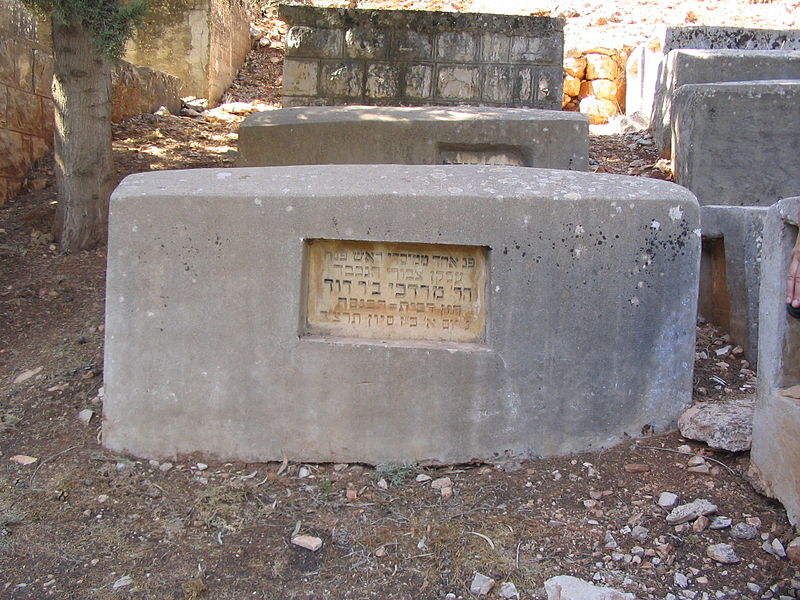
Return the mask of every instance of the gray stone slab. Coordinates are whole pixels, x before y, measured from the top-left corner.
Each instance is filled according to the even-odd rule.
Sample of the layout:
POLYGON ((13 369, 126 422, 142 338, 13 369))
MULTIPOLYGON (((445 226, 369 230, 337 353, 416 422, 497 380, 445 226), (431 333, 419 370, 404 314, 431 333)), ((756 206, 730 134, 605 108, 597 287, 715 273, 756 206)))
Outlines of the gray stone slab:
POLYGON ((701 207, 703 249, 701 262, 698 310, 706 319, 728 331, 735 343, 741 345, 749 361, 755 365, 758 358, 758 306, 763 237, 763 226, 768 207, 746 207, 709 205, 701 207))
POLYGON ((781 501, 785 507, 790 521, 796 527, 800 525, 800 410, 800 400, 783 394, 783 390, 800 384, 800 321, 788 316, 785 309, 786 277, 790 253, 797 237, 797 215, 800 208, 800 196, 782 200, 770 207, 764 231, 764 258, 761 271, 758 391, 754 417, 751 457, 751 472, 762 491, 781 501))
POLYGON ((700 240, 698 204, 690 192, 667 182, 601 174, 495 166, 413 166, 362 165, 178 171, 134 175, 125 179, 111 198, 108 268, 103 444, 111 450, 155 458, 198 452, 221 459, 329 461, 374 463, 409 460, 440 463, 493 459, 500 455, 545 456, 606 447, 647 430, 664 431, 690 403, 700 240), (474 342, 396 339, 328 337, 308 334, 304 290, 318 284, 314 269, 305 272, 307 255, 319 239, 470 245, 487 256, 483 331, 474 342))
POLYGON ((652 116, 655 95, 661 78, 662 62, 665 56, 673 50, 681 48, 690 49, 727 49, 800 51, 800 29, 790 30, 779 30, 733 27, 697 26, 687 27, 664 27, 649 42, 634 49, 627 62, 626 114, 640 113, 643 118, 648 119, 652 116))
POLYGON ((800 129, 800 81, 774 80, 757 82, 737 82, 683 85, 674 93, 672 106, 673 120, 672 156, 676 182, 694 192, 701 205, 713 204, 751 206, 768 206, 781 198, 800 193, 800 155, 797 134, 800 129))
POLYGON ((344 107, 311 107, 283 109, 258 113, 248 116, 239 128, 239 166, 269 166, 315 164, 435 164, 459 162, 478 162, 588 171, 588 122, 584 114, 530 109, 505 109, 480 107, 381 107, 349 106, 344 107))
POLYGON ((663 157, 669 157, 671 146, 671 110, 672 96, 678 87, 685 84, 782 79, 791 79, 800 80, 800 51, 748 50, 694 50, 681 49, 672 51, 665 57, 660 84, 657 89, 651 121, 651 129, 655 143, 661 151, 663 157))

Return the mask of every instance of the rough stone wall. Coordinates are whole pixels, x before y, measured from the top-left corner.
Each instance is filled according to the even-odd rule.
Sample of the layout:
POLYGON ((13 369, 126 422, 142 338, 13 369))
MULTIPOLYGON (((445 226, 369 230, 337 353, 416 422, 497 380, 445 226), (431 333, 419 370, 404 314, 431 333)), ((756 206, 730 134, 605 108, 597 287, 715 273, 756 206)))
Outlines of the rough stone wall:
MULTIPOLYGON (((0 5, 0 206, 16 196, 24 183, 26 174, 36 160, 48 152, 53 142, 53 107, 51 86, 53 73, 53 62, 49 28, 47 22, 37 22, 25 8, 13 1, 2 1, 0 5)), ((180 108, 180 80, 176 77, 145 67, 138 67, 122 61, 113 70, 112 120, 117 122, 133 115, 152 111, 163 105, 176 114, 180 108)))
POLYGON ((562 87, 563 19, 476 14, 319 8, 281 5, 279 14, 289 25, 283 76, 284 106, 356 104, 387 105, 453 105, 462 104, 557 109, 561 107, 562 87))
POLYGON ((40 36, 36 22, 26 10, 14 2, 1 2, 0 7, 0 206, 14 197, 21 187, 27 172, 34 161, 46 153, 52 141, 52 103, 50 90, 53 65, 51 52, 40 36))
POLYGON ((248 16, 241 0, 166 0, 152 3, 144 22, 128 44, 125 59, 135 64, 146 65, 179 77, 182 83, 181 95, 206 98, 214 104, 230 84, 241 66, 251 45, 248 16))

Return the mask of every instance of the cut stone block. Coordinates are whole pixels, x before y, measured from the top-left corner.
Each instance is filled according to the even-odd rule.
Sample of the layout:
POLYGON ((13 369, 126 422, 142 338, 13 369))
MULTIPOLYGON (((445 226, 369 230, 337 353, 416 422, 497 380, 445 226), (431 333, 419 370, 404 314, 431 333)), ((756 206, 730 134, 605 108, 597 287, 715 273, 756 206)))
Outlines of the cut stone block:
POLYGON ((673 50, 681 48, 690 49, 720 49, 800 51, 800 30, 779 30, 733 27, 699 26, 666 27, 645 44, 634 49, 629 57, 626 68, 627 75, 626 114, 640 113, 640 117, 649 120, 652 114, 654 102, 662 72, 662 62, 665 56, 673 50))
POLYGON ((758 359, 758 307, 764 223, 767 213, 767 207, 710 206, 701 206, 702 240, 702 252, 698 309, 704 318, 728 331, 735 343, 741 345, 749 361, 755 366, 758 359))
POLYGON ((800 81, 774 80, 770 81, 691 84, 680 86, 672 98, 673 123, 672 155, 676 182, 695 193, 701 205, 709 204, 751 206, 769 206, 781 198, 800 193, 800 154, 797 150, 797 133, 800 129, 800 81))
POLYGON ((530 109, 509 109, 466 107, 378 107, 348 106, 344 107, 304 107, 261 112, 248 116, 239 128, 239 166, 268 166, 310 164, 432 164, 462 162, 472 163, 482 162, 588 171, 588 123, 585 116, 573 113, 530 109), (465 159, 469 156, 482 156, 485 160, 465 159))
POLYGON ((362 462, 371 463, 407 461, 445 463, 492 459, 498 455, 545 456, 603 448, 648 431, 670 428, 691 399, 699 250, 699 208, 691 193, 673 184, 640 178, 516 167, 353 165, 161 172, 128 176, 111 199, 103 442, 108 449, 156 459, 197 452, 206 456, 247 461, 362 462))
POLYGON ((800 196, 782 200, 769 208, 764 231, 764 258, 761 267, 758 391, 754 417, 751 457, 751 472, 757 479, 762 491, 782 502, 786 509, 790 522, 796 527, 800 525, 800 405, 797 390, 785 391, 800 382, 800 321, 787 315, 785 304, 787 271, 790 253, 797 237, 797 217, 800 206, 800 196))
POLYGON ((665 59, 659 85, 655 97, 651 126, 654 141, 661 151, 664 158, 670 155, 671 136, 671 112, 672 96, 679 87, 686 84, 783 79, 800 80, 800 51, 728 50, 690 50, 672 50, 665 59))

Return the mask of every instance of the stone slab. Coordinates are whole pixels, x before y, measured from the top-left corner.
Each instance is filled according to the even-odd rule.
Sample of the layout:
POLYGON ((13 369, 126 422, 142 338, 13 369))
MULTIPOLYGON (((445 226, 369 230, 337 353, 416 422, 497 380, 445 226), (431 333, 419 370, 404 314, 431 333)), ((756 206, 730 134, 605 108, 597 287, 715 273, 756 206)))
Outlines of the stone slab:
POLYGON ((761 490, 783 502, 790 521, 795 527, 800 526, 800 400, 784 395, 782 391, 800 383, 800 321, 787 316, 785 306, 786 274, 791 250, 797 237, 797 217, 800 206, 800 196, 781 200, 769 208, 764 233, 764 257, 761 270, 758 392, 754 417, 751 457, 751 470, 760 481, 761 490))
POLYGON ((753 82, 736 82, 683 85, 674 93, 672 107, 674 123, 672 145, 672 156, 676 182, 694 192, 701 205, 769 206, 781 198, 800 193, 800 154, 797 150, 797 133, 800 129, 800 81, 773 80, 753 82))
POLYGON ((790 30, 780 30, 734 27, 698 26, 678 27, 670 26, 663 28, 645 44, 636 47, 632 52, 627 63, 626 114, 631 115, 638 112, 641 117, 649 120, 652 114, 655 98, 661 77, 663 58, 672 51, 679 48, 692 49, 724 49, 800 51, 800 29, 790 30))
POLYGON ((655 142, 661 151, 664 158, 670 155, 671 136, 671 109, 672 97, 679 86, 686 84, 783 79, 800 80, 800 51, 750 50, 694 50, 680 49, 671 51, 665 58, 660 83, 657 89, 651 121, 651 130, 655 142))
POLYGON ((758 358, 758 307, 764 223, 767 213, 767 207, 747 207, 709 205, 701 207, 703 249, 701 263, 698 311, 709 321, 727 330, 735 343, 741 345, 748 360, 756 366, 758 358))
POLYGON ((481 107, 383 107, 348 106, 344 107, 301 107, 262 112, 249 115, 239 128, 239 166, 269 166, 315 164, 401 164, 482 163, 580 170, 588 170, 588 122, 585 116, 574 113, 528 109, 504 109, 481 107))
MULTIPOLYGON (((347 165, 160 172, 128 176, 116 190, 110 204, 103 444, 111 450, 156 458, 195 452, 222 459, 363 462, 415 461, 441 463, 491 459, 501 455, 546 456, 606 447, 650 429, 669 429, 691 398, 699 251, 699 210, 693 195, 676 185, 648 179, 555 170, 489 166, 347 165), (311 239, 469 246, 487 253, 485 328, 478 342, 353 338, 314 334, 304 316, 308 245, 311 239)), ((440 304, 422 312, 426 327, 442 330, 440 304)))

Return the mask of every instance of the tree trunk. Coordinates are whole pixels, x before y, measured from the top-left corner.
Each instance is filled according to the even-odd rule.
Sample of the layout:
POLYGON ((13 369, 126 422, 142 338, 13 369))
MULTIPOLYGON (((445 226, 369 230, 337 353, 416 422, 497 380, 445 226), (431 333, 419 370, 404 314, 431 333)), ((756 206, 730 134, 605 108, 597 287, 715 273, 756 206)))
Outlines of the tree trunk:
POLYGON ((109 59, 98 52, 92 44, 91 32, 79 24, 62 25, 54 21, 52 28, 54 59, 53 95, 55 110, 54 152, 57 189, 59 194, 54 232, 63 252, 72 252, 93 247, 105 239, 107 228, 108 202, 114 183, 111 138, 111 67, 109 59))

